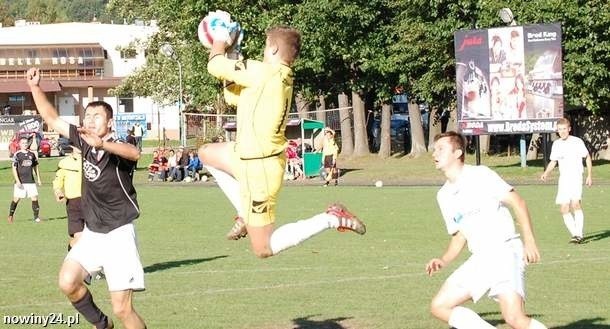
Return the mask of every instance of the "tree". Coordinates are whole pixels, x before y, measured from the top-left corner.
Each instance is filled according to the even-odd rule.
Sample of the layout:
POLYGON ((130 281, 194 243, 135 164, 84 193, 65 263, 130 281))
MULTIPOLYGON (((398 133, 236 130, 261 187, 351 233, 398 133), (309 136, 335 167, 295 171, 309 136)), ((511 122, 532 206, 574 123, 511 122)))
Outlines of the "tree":
POLYGON ((386 103, 381 105, 381 130, 380 134, 381 142, 379 151, 378 156, 383 159, 388 158, 391 154, 391 137, 390 133, 391 117, 390 119, 391 113, 391 105, 386 103))
POLYGON ((422 124, 422 119, 420 109, 418 104, 411 100, 408 105, 409 118, 411 141, 411 150, 409 154, 410 157, 416 157, 427 151, 425 141, 423 129, 422 124))
POLYGON ((339 111, 341 126, 341 154, 349 156, 353 155, 354 147, 354 140, 352 130, 352 123, 350 115, 350 111, 348 110, 349 104, 348 96, 344 93, 338 94, 338 105, 340 109, 339 111))

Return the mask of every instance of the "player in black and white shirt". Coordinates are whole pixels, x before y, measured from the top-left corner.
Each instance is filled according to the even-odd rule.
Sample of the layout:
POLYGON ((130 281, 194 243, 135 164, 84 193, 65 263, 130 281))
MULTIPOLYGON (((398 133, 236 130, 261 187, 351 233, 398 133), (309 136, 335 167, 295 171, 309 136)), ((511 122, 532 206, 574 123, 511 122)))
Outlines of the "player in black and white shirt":
POLYGON ((82 150, 83 166, 83 185, 82 201, 85 220, 85 228, 78 242, 67 255, 60 271, 59 286, 82 316, 98 328, 113 328, 113 323, 94 303, 91 294, 83 282, 86 277, 100 270, 104 271, 111 297, 112 309, 125 328, 134 329, 146 328, 143 320, 133 308, 132 298, 133 292, 144 289, 144 275, 136 243, 136 236, 133 222, 140 213, 132 180, 135 164, 140 156, 140 151, 131 144, 118 142, 112 139, 111 129, 113 121, 111 105, 101 101, 92 102, 87 105, 82 127, 77 127, 60 119, 55 109, 39 86, 40 74, 39 69, 33 68, 27 72, 27 81, 40 114, 49 127, 63 135, 68 136, 72 143, 82 150))
POLYGON ((30 142, 27 137, 22 137, 19 141, 20 150, 14 154, 13 159, 12 172, 15 180, 13 198, 9 208, 8 222, 12 224, 14 214, 17 206, 20 199, 25 198, 30 198, 32 202, 32 208, 35 222, 40 222, 39 213, 38 192, 34 177, 35 173, 39 185, 41 185, 37 158, 35 154, 28 149, 30 142))

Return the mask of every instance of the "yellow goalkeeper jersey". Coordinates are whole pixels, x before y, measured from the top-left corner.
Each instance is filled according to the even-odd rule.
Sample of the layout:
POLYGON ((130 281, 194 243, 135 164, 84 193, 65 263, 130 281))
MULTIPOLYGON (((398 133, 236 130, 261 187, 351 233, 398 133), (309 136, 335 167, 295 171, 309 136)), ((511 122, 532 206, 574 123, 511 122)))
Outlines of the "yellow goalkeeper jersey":
POLYGON ((66 198, 73 199, 81 196, 82 166, 82 159, 80 154, 74 154, 74 153, 59 161, 55 177, 52 183, 54 190, 62 190, 66 198))
POLYGON ((287 121, 287 115, 290 110, 293 90, 293 73, 291 68, 285 65, 277 64, 269 64, 252 60, 235 60, 226 58, 222 56, 214 56, 208 63, 207 69, 213 76, 226 81, 225 98, 229 104, 237 106, 237 126, 236 141, 237 153, 243 160, 264 158, 283 154, 287 144, 285 129, 287 121))

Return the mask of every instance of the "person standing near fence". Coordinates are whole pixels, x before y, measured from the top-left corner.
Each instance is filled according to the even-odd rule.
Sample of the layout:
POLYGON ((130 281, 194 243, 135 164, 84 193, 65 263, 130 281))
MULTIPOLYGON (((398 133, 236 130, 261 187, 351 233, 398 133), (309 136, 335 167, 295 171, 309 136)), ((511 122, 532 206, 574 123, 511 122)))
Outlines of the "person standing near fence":
POLYGON ((326 174, 324 186, 328 186, 330 183, 330 181, 334 179, 334 186, 338 185, 338 171, 337 167, 338 147, 334 139, 334 132, 331 128, 327 127, 324 130, 324 136, 322 154, 323 152, 323 166, 326 174))
POLYGON ((142 150, 143 136, 145 132, 143 127, 140 124, 140 122, 136 122, 132 128, 133 129, 131 129, 135 138, 136 144, 136 146, 141 153, 142 150))

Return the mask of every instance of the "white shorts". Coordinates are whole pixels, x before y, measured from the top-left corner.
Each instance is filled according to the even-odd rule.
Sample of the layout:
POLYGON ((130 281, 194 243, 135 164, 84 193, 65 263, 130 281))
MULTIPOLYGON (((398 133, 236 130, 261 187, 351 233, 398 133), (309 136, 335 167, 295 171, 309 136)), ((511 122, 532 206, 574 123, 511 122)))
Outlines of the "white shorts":
POLYGON ((555 203, 559 205, 564 204, 568 204, 572 201, 580 201, 582 198, 582 190, 583 180, 582 175, 568 176, 560 176, 558 182, 558 189, 556 198, 555 203))
POLYGON ((467 290, 475 303, 489 290, 488 296, 495 299, 497 296, 507 292, 515 292, 525 299, 524 278, 525 263, 523 260, 523 244, 519 238, 515 238, 504 243, 503 245, 492 252, 481 254, 474 254, 454 272, 450 276, 447 280, 447 284, 467 290))
POLYGON ((27 183, 22 185, 20 189, 17 184, 14 184, 14 191, 13 196, 16 198, 30 198, 37 197, 38 195, 37 185, 34 183, 27 183))
POLYGON ((103 270, 105 275, 109 291, 117 291, 132 290, 136 291, 145 289, 144 280, 144 271, 140 260, 138 251, 134 224, 130 223, 117 228, 108 233, 100 233, 92 232, 85 226, 81 236, 76 244, 67 255, 66 258, 77 262, 94 277, 97 271, 103 270))

